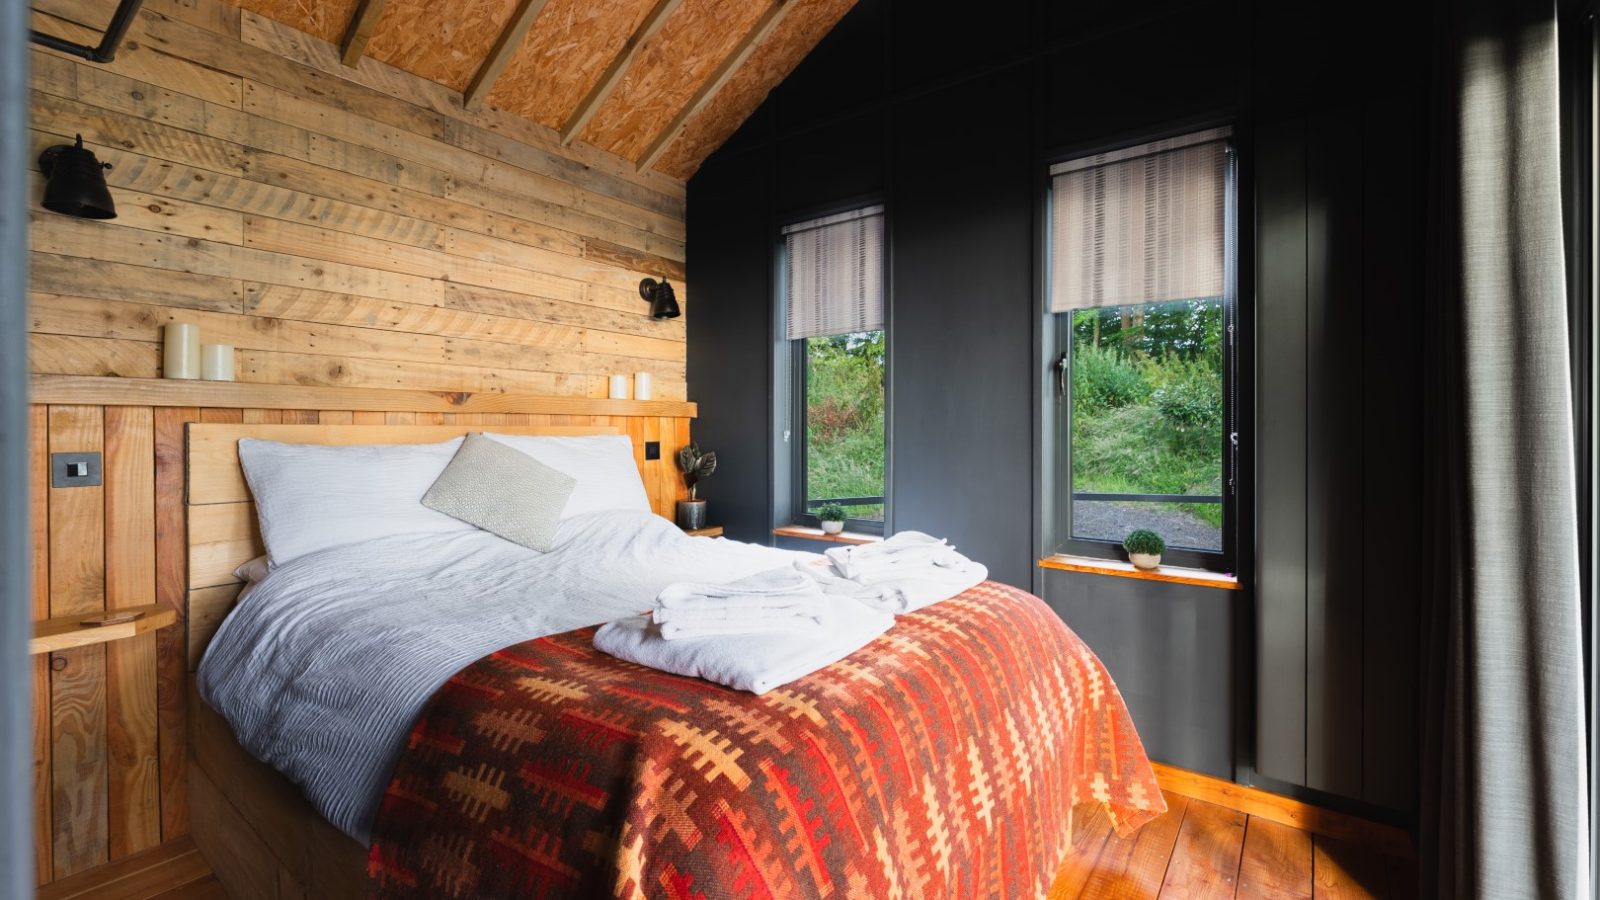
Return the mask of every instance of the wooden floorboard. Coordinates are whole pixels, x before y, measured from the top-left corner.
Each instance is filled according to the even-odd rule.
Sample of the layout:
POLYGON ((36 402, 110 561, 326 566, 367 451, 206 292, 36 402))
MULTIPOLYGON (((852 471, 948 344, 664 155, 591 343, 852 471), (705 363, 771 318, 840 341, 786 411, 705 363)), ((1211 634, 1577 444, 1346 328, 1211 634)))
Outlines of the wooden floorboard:
MULTIPOLYGON (((1199 900, 1213 898, 1307 898, 1311 900, 1365 900, 1370 897, 1406 900, 1414 896, 1415 864, 1348 842, 1309 833, 1210 803, 1167 792, 1168 811, 1129 836, 1115 835, 1104 812, 1080 806, 1071 852, 1049 893, 1050 900, 1199 900)), ((190 840, 185 838, 42 887, 39 900, 227 900, 228 896, 190 840)))

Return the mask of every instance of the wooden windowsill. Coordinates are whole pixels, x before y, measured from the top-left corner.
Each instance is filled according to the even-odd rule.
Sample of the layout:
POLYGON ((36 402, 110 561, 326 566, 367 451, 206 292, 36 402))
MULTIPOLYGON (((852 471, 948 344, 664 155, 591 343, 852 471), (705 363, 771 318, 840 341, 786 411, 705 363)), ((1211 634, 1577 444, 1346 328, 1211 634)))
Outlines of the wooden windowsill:
POLYGON ((1125 561, 1056 554, 1039 561, 1039 567, 1070 571, 1081 572, 1234 590, 1240 589, 1241 585, 1236 577, 1206 570, 1164 565, 1149 571, 1137 569, 1125 561))
POLYGON ((142 612, 140 617, 128 622, 102 626, 83 626, 80 621, 96 613, 90 612, 34 622, 34 634, 30 643, 29 655, 34 655, 126 639, 137 635, 169 626, 176 622, 176 614, 174 608, 164 605, 151 605, 111 611, 142 612))
POLYGON ((881 536, 847 532, 834 535, 825 534, 818 528, 796 525, 788 525, 773 529, 771 533, 777 536, 843 544, 866 544, 881 541, 881 536))

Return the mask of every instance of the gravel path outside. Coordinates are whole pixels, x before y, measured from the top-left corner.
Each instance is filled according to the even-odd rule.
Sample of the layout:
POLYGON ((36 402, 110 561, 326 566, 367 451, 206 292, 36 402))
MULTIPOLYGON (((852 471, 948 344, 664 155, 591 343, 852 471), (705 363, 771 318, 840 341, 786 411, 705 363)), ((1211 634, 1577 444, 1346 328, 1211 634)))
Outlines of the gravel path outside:
POLYGON ((1073 509, 1073 532, 1079 537, 1120 542, 1130 532, 1139 528, 1149 528, 1161 535, 1169 547, 1220 550, 1221 536, 1218 528, 1184 510, 1153 504, 1133 504, 1120 502, 1076 500, 1073 509))

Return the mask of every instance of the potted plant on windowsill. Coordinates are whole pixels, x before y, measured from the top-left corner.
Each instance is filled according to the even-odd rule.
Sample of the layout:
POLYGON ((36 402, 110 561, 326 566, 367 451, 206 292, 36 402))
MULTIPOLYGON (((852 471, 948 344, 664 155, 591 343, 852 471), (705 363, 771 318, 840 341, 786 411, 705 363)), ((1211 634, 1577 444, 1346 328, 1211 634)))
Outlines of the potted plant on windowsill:
POLYGON ((1162 554, 1166 547, 1163 538, 1155 532, 1147 529, 1137 529, 1129 534, 1124 540, 1123 545, 1128 554, 1130 563, 1137 569, 1145 571, 1155 570, 1159 567, 1162 554))
POLYGON ((834 535, 841 533, 844 527, 846 516, 845 508, 841 505, 836 503, 829 503, 819 508, 817 514, 821 529, 825 534, 834 535))
POLYGON ((690 499, 677 501, 677 523, 683 530, 692 531, 704 528, 706 524, 706 501, 697 497, 698 483, 716 472, 717 458, 714 451, 702 452, 695 442, 681 448, 677 455, 677 462, 684 475, 690 499))

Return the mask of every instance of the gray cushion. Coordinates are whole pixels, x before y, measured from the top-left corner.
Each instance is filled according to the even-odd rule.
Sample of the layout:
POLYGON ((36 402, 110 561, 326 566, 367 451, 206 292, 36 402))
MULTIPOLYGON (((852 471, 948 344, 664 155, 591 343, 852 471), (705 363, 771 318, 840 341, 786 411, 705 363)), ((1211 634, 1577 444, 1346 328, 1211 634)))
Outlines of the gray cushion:
POLYGON ((523 453, 478 433, 468 435, 454 458, 421 499, 425 506, 476 526, 515 543, 540 551, 550 551, 563 509, 576 484, 575 479, 523 453))

